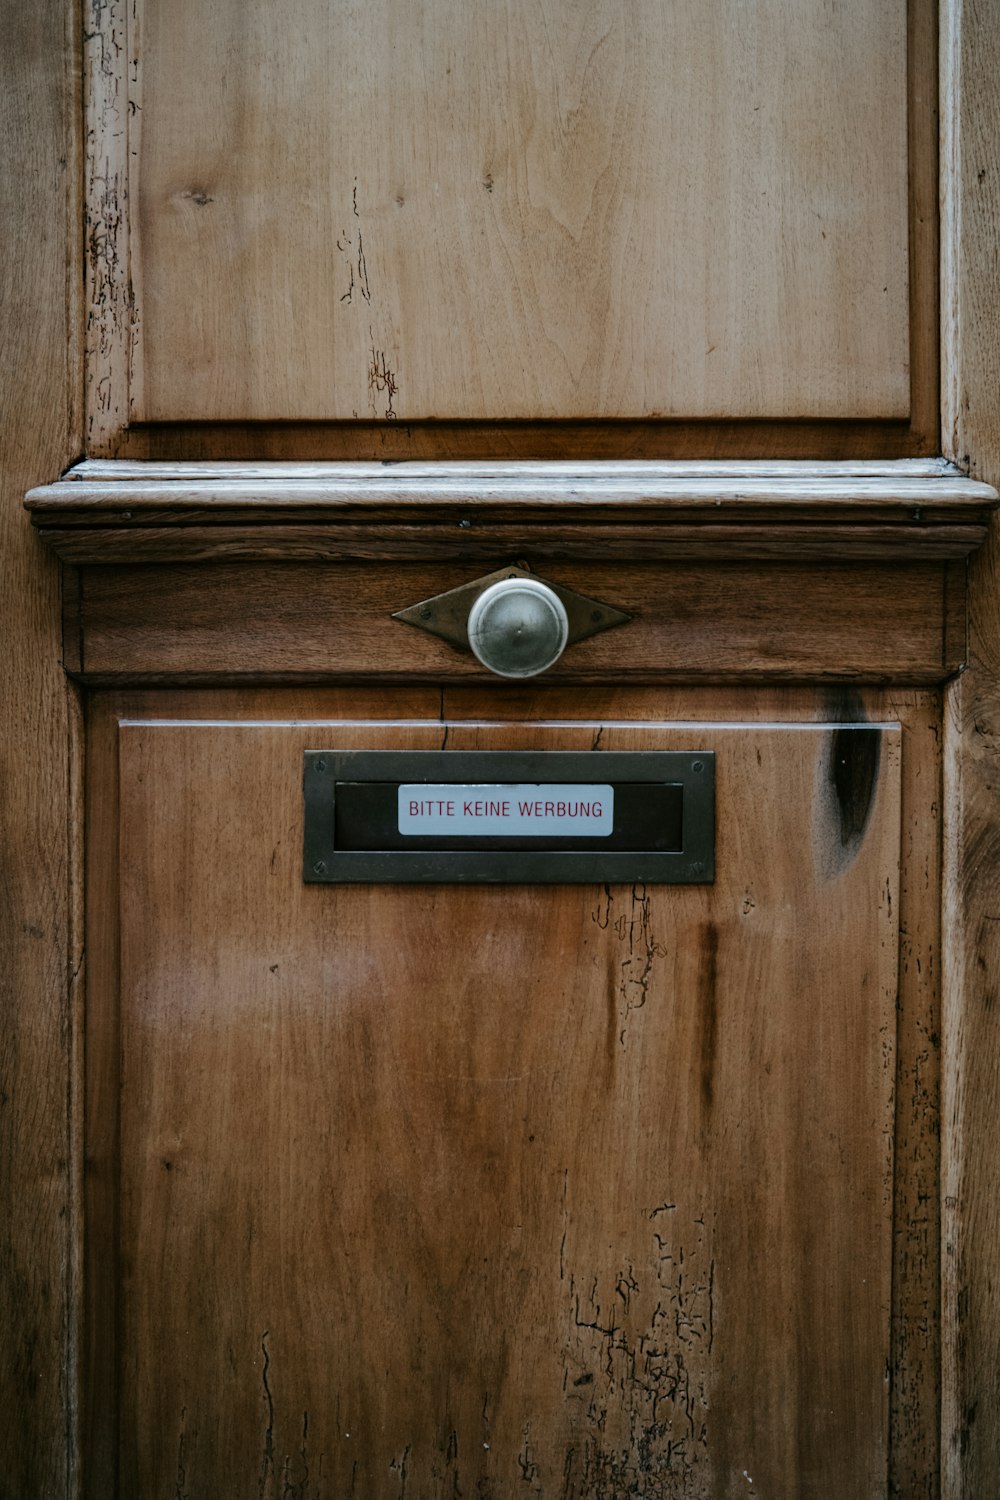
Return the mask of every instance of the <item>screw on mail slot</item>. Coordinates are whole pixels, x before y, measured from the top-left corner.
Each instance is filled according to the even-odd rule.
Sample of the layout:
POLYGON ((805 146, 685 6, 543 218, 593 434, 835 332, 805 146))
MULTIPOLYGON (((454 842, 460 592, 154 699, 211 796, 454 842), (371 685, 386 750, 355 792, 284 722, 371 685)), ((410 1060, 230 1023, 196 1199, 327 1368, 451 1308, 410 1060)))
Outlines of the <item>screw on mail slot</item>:
POLYGON ((711 751, 571 752, 343 751, 335 748, 306 752, 304 771, 305 819, 304 878, 307 883, 589 883, 593 882, 710 883, 714 878, 714 755, 711 751))

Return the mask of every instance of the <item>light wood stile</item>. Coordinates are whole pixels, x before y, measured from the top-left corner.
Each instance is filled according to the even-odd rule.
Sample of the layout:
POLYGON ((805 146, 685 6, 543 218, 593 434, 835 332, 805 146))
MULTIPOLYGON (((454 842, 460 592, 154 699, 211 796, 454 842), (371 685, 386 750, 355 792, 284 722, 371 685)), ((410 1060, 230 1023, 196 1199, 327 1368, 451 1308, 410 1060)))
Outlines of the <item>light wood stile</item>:
POLYGON ((0 120, 0 218, 6 243, 0 261, 0 322, 5 338, 0 370, 0 1059, 0 1495, 5 1500, 72 1495, 77 1476, 75 1438, 80 1260, 78 1091, 82 1031, 78 1027, 82 952, 80 727, 77 695, 60 669, 59 568, 24 523, 24 489, 54 480, 82 450, 81 317, 79 62, 75 7, 56 0, 36 0, 5 12, 0 120))

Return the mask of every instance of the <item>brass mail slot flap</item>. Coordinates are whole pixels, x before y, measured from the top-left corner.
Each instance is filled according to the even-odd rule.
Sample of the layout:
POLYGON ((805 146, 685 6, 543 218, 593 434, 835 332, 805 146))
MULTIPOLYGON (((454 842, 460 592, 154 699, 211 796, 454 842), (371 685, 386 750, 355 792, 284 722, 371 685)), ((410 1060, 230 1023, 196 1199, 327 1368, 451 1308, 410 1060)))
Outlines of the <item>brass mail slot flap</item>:
POLYGON ((306 751, 304 774, 305 812, 304 879, 310 883, 416 882, 421 883, 590 883, 594 882, 711 883, 714 878, 714 752, 555 752, 306 751))

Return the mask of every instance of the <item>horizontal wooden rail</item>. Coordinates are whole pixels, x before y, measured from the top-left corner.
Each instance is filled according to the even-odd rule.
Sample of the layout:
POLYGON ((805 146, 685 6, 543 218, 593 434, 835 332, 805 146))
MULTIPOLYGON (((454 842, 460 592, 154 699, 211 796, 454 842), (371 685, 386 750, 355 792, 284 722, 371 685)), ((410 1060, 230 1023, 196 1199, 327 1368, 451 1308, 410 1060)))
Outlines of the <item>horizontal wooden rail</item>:
POLYGON ((531 548, 542 556, 747 559, 962 558, 981 544, 997 492, 941 460, 903 460, 892 463, 623 462, 619 463, 186 464, 82 463, 59 482, 30 492, 27 501, 33 520, 62 557, 77 564, 188 561, 234 558, 247 560, 459 557, 531 548))
POLYGON ((90 683, 356 680, 474 681, 486 675, 474 656, 392 618, 414 603, 516 562, 630 615, 628 629, 575 646, 546 676, 553 681, 838 680, 931 684, 953 675, 965 660, 965 559, 984 537, 997 492, 938 459, 891 463, 695 463, 183 464, 85 463, 27 497, 35 525, 66 562, 64 656, 67 669, 90 683))

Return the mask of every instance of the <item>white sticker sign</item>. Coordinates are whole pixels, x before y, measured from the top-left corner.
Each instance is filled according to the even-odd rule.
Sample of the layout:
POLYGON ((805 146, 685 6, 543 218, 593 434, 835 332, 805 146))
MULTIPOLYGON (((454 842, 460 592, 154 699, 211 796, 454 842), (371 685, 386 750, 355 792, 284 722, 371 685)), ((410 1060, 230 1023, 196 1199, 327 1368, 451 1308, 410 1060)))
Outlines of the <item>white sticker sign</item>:
POLYGON ((400 834, 412 836, 493 837, 610 837, 614 821, 614 789, 609 784, 453 784, 404 784, 398 787, 398 827, 400 834))

